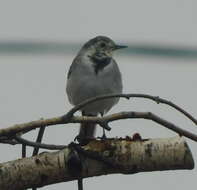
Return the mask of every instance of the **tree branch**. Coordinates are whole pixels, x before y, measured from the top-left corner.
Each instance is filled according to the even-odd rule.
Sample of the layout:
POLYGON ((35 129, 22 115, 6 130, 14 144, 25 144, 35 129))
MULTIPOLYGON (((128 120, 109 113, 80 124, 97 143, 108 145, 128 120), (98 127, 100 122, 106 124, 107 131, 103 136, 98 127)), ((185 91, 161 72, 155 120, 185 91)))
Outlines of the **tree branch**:
POLYGON ((64 116, 66 119, 72 117, 75 112, 76 112, 85 106, 96 101, 102 100, 105 99, 114 98, 116 97, 129 99, 132 98, 142 98, 151 100, 157 103, 158 104, 160 103, 168 105, 178 111, 185 115, 188 118, 196 125, 197 125, 197 119, 196 119, 190 114, 180 107, 172 102, 165 99, 161 98, 158 96, 154 96, 146 94, 113 94, 111 95, 105 95, 92 98, 89 99, 76 106, 73 108, 65 115, 64 116))
POLYGON ((155 139, 136 141, 125 139, 114 139, 102 141, 95 140, 90 142, 89 144, 83 147, 77 146, 77 149, 70 146, 58 152, 47 153, 45 152, 33 157, 25 158, 0 164, 0 189, 13 190, 11 189, 19 190, 32 187, 39 187, 60 182, 64 182, 78 179, 79 178, 74 171, 80 171, 77 174, 84 178, 89 177, 115 173, 130 174, 141 172, 166 170, 187 169, 193 169, 194 163, 192 156, 187 144, 182 137, 177 136, 172 138, 164 139, 155 139), (81 163, 78 168, 71 163, 75 163, 75 157, 78 153, 81 163))
POLYGON ((46 144, 37 142, 33 142, 25 139, 19 136, 16 136, 14 137, 15 139, 18 143, 18 144, 22 144, 33 147, 46 149, 51 150, 60 150, 65 148, 67 146, 65 145, 60 145, 46 144))
MULTIPOLYGON (((182 113, 197 125, 197 119, 196 119, 190 114, 177 105, 167 100, 160 98, 157 96, 153 96, 145 94, 114 94, 110 95, 106 95, 93 98, 90 99, 85 101, 71 109, 67 114, 60 117, 56 117, 48 119, 43 121, 41 120, 29 122, 27 123, 14 125, 5 129, 1 129, 0 132, 0 137, 6 136, 10 138, 11 137, 20 132, 25 133, 29 131, 40 127, 58 124, 66 124, 70 122, 71 120, 75 123, 73 115, 76 112, 88 104, 97 101, 104 99, 112 98, 117 97, 122 98, 126 98, 128 99, 132 97, 133 98, 143 98, 152 100, 159 104, 160 103, 166 104, 172 107, 182 113)), ((108 130, 110 130, 110 129, 106 122, 102 122, 104 123, 99 123, 102 127, 108 130)), ((80 122, 87 122, 85 121, 84 121, 82 117, 80 122)), ((2 141, 1 137, 0 139, 0 143, 2 141)))
MULTIPOLYGON (((6 138, 3 136, 8 136, 8 137, 17 139, 16 134, 20 132, 29 131, 36 128, 40 128, 42 126, 48 126, 58 124, 77 123, 81 123, 86 122, 99 124, 101 127, 105 127, 105 129, 110 130, 108 123, 114 121, 122 119, 144 119, 151 120, 181 135, 189 138, 195 141, 197 141, 197 135, 194 134, 188 131, 183 129, 172 123, 166 120, 165 120, 158 116, 150 112, 122 112, 114 114, 102 117, 98 117, 78 116, 74 116, 68 120, 65 120, 64 116, 49 119, 34 121, 27 123, 19 124, 3 129, 0 130, 0 141, 2 137, 3 138, 6 138)), ((21 139, 18 138, 19 143, 21 139)), ((37 144, 39 148, 39 144, 37 144)), ((36 143, 35 146, 36 147, 36 143)))

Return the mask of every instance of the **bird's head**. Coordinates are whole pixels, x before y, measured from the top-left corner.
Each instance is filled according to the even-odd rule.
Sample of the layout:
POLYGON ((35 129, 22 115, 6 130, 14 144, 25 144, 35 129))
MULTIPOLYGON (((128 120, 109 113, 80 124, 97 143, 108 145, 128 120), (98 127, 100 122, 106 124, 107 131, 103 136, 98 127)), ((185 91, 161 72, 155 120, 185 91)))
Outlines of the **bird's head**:
POLYGON ((124 48, 128 47, 126 46, 116 45, 114 41, 113 42, 110 38, 103 36, 98 36, 90 40, 82 47, 82 51, 87 53, 89 57, 95 57, 99 58, 112 57, 114 51, 118 49, 124 48))

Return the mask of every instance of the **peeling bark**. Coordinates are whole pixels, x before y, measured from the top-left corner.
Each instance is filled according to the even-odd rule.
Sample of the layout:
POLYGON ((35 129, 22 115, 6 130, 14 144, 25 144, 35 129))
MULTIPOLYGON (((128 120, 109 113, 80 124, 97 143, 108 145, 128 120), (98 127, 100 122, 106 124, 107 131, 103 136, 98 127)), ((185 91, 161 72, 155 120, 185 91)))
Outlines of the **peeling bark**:
POLYGON ((38 187, 61 182, 65 182, 78 179, 80 177, 84 178, 114 173, 131 174, 141 172, 166 170, 187 169, 194 169, 194 162, 188 146, 183 137, 177 137, 171 138, 142 140, 140 141, 134 141, 130 139, 113 139, 102 141, 95 140, 90 142, 89 144, 83 147, 83 151, 79 153, 80 160, 82 165, 81 172, 79 172, 80 176, 76 176, 77 168, 72 168, 75 166, 70 165, 69 158, 72 149, 68 148, 55 152, 45 152, 33 157, 20 159, 0 164, 0 190, 19 190, 32 187, 38 187), (75 170, 75 175, 73 175, 72 169, 75 170))

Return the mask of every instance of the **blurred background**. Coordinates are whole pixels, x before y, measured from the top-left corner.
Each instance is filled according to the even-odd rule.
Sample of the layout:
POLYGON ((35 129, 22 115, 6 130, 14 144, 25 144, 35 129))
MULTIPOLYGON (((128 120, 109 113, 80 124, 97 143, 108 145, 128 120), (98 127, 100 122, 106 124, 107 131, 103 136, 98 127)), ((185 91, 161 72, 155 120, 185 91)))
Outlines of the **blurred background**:
MULTIPOLYGON (((45 0, 39 1, 29 1, 23 0, 13 1, 9 0, 5 1, 0 0, 0 109, 0 128, 4 128, 14 124, 62 115, 72 107, 68 102, 65 90, 66 78, 69 67, 80 48, 86 41, 98 35, 104 35, 109 37, 119 44, 128 45, 129 48, 116 53, 115 58, 119 65, 123 77, 124 93, 144 93, 159 96, 172 101, 180 106, 196 117, 197 113, 196 105, 197 89, 197 27, 196 22, 197 14, 196 10, 197 2, 193 0, 148 0, 128 0, 120 1, 106 0, 50 1, 45 0)), ((134 175, 113 175, 90 178, 84 180, 84 189, 88 190, 93 189, 108 188, 116 190, 123 188, 141 189, 146 188, 154 190, 175 189, 183 190, 196 187, 196 169, 189 171, 173 171, 142 173, 134 175)), ((131 99, 133 100, 122 100, 112 109, 110 113, 122 111, 150 111, 164 118, 193 133, 197 133, 194 124, 182 115, 167 106, 153 103, 147 100, 131 99)), ((150 121, 140 120, 126 120, 111 123, 112 130, 106 134, 110 137, 131 135, 136 132, 140 133, 143 138, 154 138, 175 136, 176 134, 150 121)), ((53 144, 68 144, 73 140, 78 131, 78 124, 73 125, 49 127, 45 132, 43 142, 53 144)), ((21 157, 21 146, 0 145, 1 152, 0 163, 21 157)), ((77 189, 77 181, 57 184, 40 188, 44 190, 63 189, 77 189)), ((197 162, 197 144, 187 139, 195 160, 197 162)), ((31 140, 35 140, 38 131, 34 131, 24 136, 31 140)), ((28 156, 32 155, 32 149, 28 148, 28 156)), ((97 135, 101 135, 102 130, 98 128, 97 135)))

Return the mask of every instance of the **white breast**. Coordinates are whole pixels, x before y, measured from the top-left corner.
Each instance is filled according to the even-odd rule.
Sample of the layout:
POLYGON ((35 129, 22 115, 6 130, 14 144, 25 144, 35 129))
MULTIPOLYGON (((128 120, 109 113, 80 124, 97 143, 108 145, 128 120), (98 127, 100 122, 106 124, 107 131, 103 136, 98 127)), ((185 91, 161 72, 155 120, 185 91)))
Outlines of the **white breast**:
MULTIPOLYGON (((77 65, 74 68, 67 82, 67 88, 66 88, 69 100, 73 105, 76 105, 90 98, 92 98, 98 96, 110 94, 122 93, 122 84, 121 75, 117 65, 115 61, 112 59, 111 63, 105 67, 102 71, 99 71, 97 75, 96 75, 92 64, 89 59, 86 57, 82 60, 84 61, 76 62, 77 65)), ((105 113, 111 109, 111 107, 117 103, 119 99, 118 98, 114 98, 112 99, 108 99, 96 102, 84 107, 82 111, 83 111, 87 114, 92 114, 105 113)))

